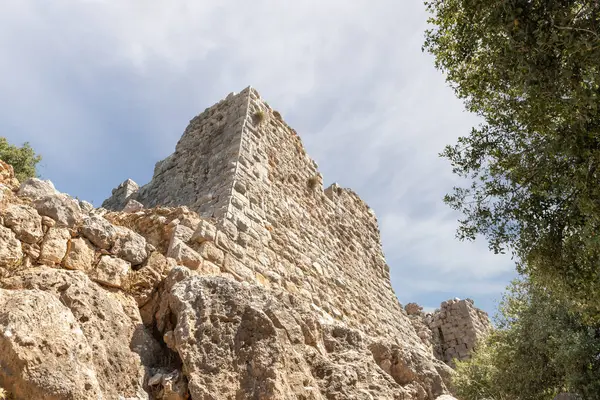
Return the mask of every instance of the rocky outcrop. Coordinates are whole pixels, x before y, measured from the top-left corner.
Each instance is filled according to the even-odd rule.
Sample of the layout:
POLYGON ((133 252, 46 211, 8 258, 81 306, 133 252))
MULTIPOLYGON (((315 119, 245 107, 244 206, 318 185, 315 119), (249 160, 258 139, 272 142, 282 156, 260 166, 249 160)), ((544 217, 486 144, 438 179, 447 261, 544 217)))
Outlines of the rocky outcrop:
POLYGON ((1 282, 0 302, 6 300, 5 314, 0 314, 0 340, 12 339, 16 349, 20 348, 23 359, 21 363, 0 354, 1 373, 0 382, 18 398, 96 399, 101 395, 107 398, 147 398, 143 388, 145 363, 150 367, 154 358, 160 355, 160 347, 143 325, 134 303, 123 296, 111 292, 95 284, 81 271, 68 271, 45 267, 38 267, 19 272, 1 282), (12 369, 19 364, 23 365, 26 373, 12 369), (37 367, 41 371, 32 373, 37 367), (37 391, 30 391, 33 386, 37 391))
POLYGON ((336 324, 327 324, 320 320, 296 298, 282 291, 270 293, 258 286, 239 283, 228 278, 199 276, 187 269, 175 268, 167 278, 158 307, 156 324, 169 347, 180 355, 187 376, 190 393, 193 399, 241 398, 287 399, 292 398, 315 399, 392 399, 409 398, 420 399, 433 398, 446 392, 445 386, 435 368, 424 355, 408 348, 400 349, 393 344, 375 341, 361 332, 336 324), (404 362, 404 356, 412 352, 412 362, 404 362))
POLYGON ((120 186, 104 205, 113 210, 97 209, 57 191, 50 182, 32 178, 19 186, 10 167, 0 162, 0 387, 9 391, 15 399, 158 399, 162 400, 257 399, 408 399, 431 400, 448 393, 449 367, 434 357, 430 345, 414 328, 391 288, 373 211, 353 192, 334 185, 324 191, 315 163, 306 155, 297 136, 251 88, 194 117, 174 155, 156 165, 154 181, 140 189, 131 180, 120 186))

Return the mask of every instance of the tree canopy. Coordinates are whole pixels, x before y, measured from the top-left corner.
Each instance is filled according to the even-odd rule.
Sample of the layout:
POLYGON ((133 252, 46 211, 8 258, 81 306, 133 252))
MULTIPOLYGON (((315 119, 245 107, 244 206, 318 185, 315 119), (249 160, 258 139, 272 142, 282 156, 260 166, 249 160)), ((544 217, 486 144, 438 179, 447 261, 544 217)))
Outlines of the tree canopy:
POLYGON ((459 238, 473 239, 483 233, 494 252, 511 251, 516 257, 520 271, 573 302, 572 306, 581 309, 591 321, 600 321, 600 1, 565 0, 430 0, 426 2, 433 28, 427 31, 424 49, 434 55, 436 66, 445 73, 448 82, 470 111, 480 116, 484 122, 442 153, 451 161, 455 173, 468 179, 469 183, 446 196, 445 201, 463 214, 458 233, 459 238))
POLYGON ((513 282, 500 305, 497 320, 497 328, 478 349, 470 361, 457 362, 457 369, 453 381, 458 396, 465 400, 495 399, 500 400, 534 400, 553 399, 556 394, 565 391, 579 394, 585 399, 595 399, 600 390, 600 334, 583 322, 580 314, 573 312, 570 303, 561 298, 555 298, 551 292, 533 284, 527 278, 513 282))
POLYGON ((25 142, 21 148, 14 145, 9 144, 6 138, 0 136, 0 159, 9 164, 14 168, 15 174, 19 181, 23 181, 28 178, 36 176, 36 166, 41 160, 41 156, 36 154, 34 150, 31 147, 29 143, 25 142))

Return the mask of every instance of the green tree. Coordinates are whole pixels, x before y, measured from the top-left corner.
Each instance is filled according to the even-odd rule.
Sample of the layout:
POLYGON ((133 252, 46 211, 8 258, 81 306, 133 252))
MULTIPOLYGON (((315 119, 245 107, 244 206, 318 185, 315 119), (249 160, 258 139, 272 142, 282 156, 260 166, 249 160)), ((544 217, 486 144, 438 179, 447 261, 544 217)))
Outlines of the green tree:
POLYGON ((572 311, 572 306, 561 298, 554 297, 550 291, 536 286, 527 280, 513 282, 501 303, 497 319, 497 329, 478 349, 470 361, 457 362, 456 376, 452 379, 459 398, 466 400, 481 400, 485 399, 504 400, 551 400, 558 392, 566 391, 579 394, 585 399, 594 399, 600 391, 600 332, 583 322, 580 314, 572 311))
POLYGON ((23 181, 31 177, 36 176, 36 166, 41 160, 41 156, 36 154, 27 141, 22 147, 19 147, 9 144, 6 138, 0 136, 0 159, 13 166, 16 176, 19 181, 23 181))
POLYGON ((436 66, 442 71, 459 98, 463 99, 468 110, 480 116, 484 122, 441 154, 451 161, 454 172, 472 182, 445 196, 445 202, 463 214, 458 233, 461 239, 473 239, 479 234, 484 235, 495 252, 511 251, 517 260, 519 271, 567 298, 574 299, 573 306, 584 310, 591 321, 600 321, 600 1, 575 0, 431 0, 426 2, 433 28, 427 31, 424 49, 434 55, 436 66))

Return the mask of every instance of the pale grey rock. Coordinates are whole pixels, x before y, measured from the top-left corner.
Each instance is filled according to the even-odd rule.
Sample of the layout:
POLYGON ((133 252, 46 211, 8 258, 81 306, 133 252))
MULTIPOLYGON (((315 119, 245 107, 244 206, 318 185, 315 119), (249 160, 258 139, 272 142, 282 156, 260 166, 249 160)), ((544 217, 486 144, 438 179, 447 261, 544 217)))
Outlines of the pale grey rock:
POLYGON ((142 264, 148 256, 146 239, 139 234, 129 229, 119 226, 115 226, 117 233, 117 239, 112 249, 112 253, 121 258, 129 262, 134 266, 142 264))
POLYGON ((0 380, 5 388, 17 398, 24 399, 65 399, 98 400, 102 395, 93 362, 93 351, 80 326, 71 311, 54 296, 40 290, 25 290, 13 291, 0 289, 0 373, 0 380))
POLYGON ((17 265, 23 257, 23 253, 21 244, 12 230, 1 225, 0 226, 0 277, 2 274, 2 269, 9 269, 17 265))
POLYGON ((55 220, 59 226, 73 227, 81 222, 83 215, 78 203, 76 200, 64 194, 53 194, 36 199, 33 203, 38 213, 43 216, 47 216, 55 220))
POLYGON ((194 234, 194 232, 192 229, 180 224, 177 224, 173 229, 173 234, 172 232, 170 244, 175 242, 173 241, 178 240, 179 240, 183 242, 187 242, 191 239, 194 234))
POLYGON ((48 180, 41 180, 37 178, 30 178, 23 182, 20 186, 18 193, 19 196, 34 200, 51 195, 54 195, 59 193, 55 188, 52 182, 48 180))
POLYGON ((108 221, 103 217, 94 215, 89 217, 84 218, 81 228, 81 232, 88 240, 101 249, 110 250, 118 238, 118 233, 116 228, 108 221))
POLYGON ((45 236, 41 246, 41 253, 38 262, 50 266, 63 263, 62 261, 66 254, 68 246, 68 242, 71 237, 69 230, 66 228, 54 227, 49 229, 45 236))
POLYGON ((124 207, 122 211, 125 212, 136 212, 140 210, 145 209, 144 208, 143 204, 135 200, 131 199, 130 199, 124 207))
POLYGON ((13 204, 7 207, 5 211, 2 214, 4 221, 4 225, 12 229, 19 240, 32 244, 37 243, 43 238, 44 234, 42 227, 42 218, 36 210, 26 205, 13 204))
POLYGON ((296 300, 291 300, 293 308, 257 286, 237 283, 229 279, 215 277, 191 276, 180 268, 174 268, 164 282, 160 306, 156 313, 157 327, 168 339, 171 346, 176 349, 183 362, 182 368, 188 379, 188 388, 193 399, 209 399, 215 393, 219 393, 221 398, 246 398, 281 399, 295 398, 314 399, 348 399, 355 398, 392 400, 401 398, 432 399, 437 395, 447 393, 445 386, 424 354, 414 353, 413 364, 405 367, 412 375, 437 379, 434 386, 431 381, 419 382, 416 378, 401 384, 376 364, 367 339, 361 332, 339 325, 323 325, 296 300), (242 364, 249 368, 235 368, 242 364))
POLYGON ((91 203, 87 202, 88 201, 79 200, 78 203, 82 211, 83 212, 87 214, 91 213, 95 208, 94 207, 91 203))
POLYGON ((455 359, 462 360, 469 359, 480 341, 484 339, 491 332, 492 326, 487 313, 475 307, 471 299, 462 300, 455 298, 442 303, 440 309, 435 311, 430 317, 417 314, 411 317, 411 322, 424 342, 429 344, 435 356, 449 365, 453 365, 455 359))

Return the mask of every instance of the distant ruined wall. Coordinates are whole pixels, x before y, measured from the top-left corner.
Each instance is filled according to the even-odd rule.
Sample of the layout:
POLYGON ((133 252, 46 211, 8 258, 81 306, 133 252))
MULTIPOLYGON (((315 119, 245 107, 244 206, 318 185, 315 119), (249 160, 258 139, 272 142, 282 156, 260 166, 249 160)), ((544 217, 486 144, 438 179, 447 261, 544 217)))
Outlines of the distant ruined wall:
MULTIPOLYGON (((232 95, 193 119, 178 144, 175 153, 157 165, 153 179, 130 198, 142 202, 146 207, 184 205, 206 218, 214 218, 219 229, 218 245, 234 257, 226 257, 227 268, 264 286, 276 285, 306 298, 324 317, 343 321, 372 335, 383 335, 412 343, 418 341, 390 284, 389 271, 382 252, 377 220, 372 210, 352 191, 335 185, 323 190, 323 181, 316 164, 306 153, 298 136, 282 119, 280 114, 265 103, 254 89, 247 88, 238 94, 232 95)), ((113 204, 124 204, 127 200, 111 198, 103 205, 108 208, 113 204)))
POLYGON ((454 299, 442 303, 439 312, 434 313, 429 325, 433 333, 434 349, 437 358, 447 363, 451 364, 453 359, 464 360, 470 358, 471 353, 478 343, 478 341, 488 335, 491 329, 491 325, 487 313, 475 307, 471 299, 460 300, 454 299))
POLYGON ((455 359, 462 360, 469 359, 480 340, 484 339, 490 332, 492 328, 488 314, 474 306, 473 299, 452 299, 442 303, 440 308, 432 314, 424 314, 421 307, 414 303, 410 303, 405 306, 406 311, 419 337, 431 350, 436 358, 452 366, 455 359))

